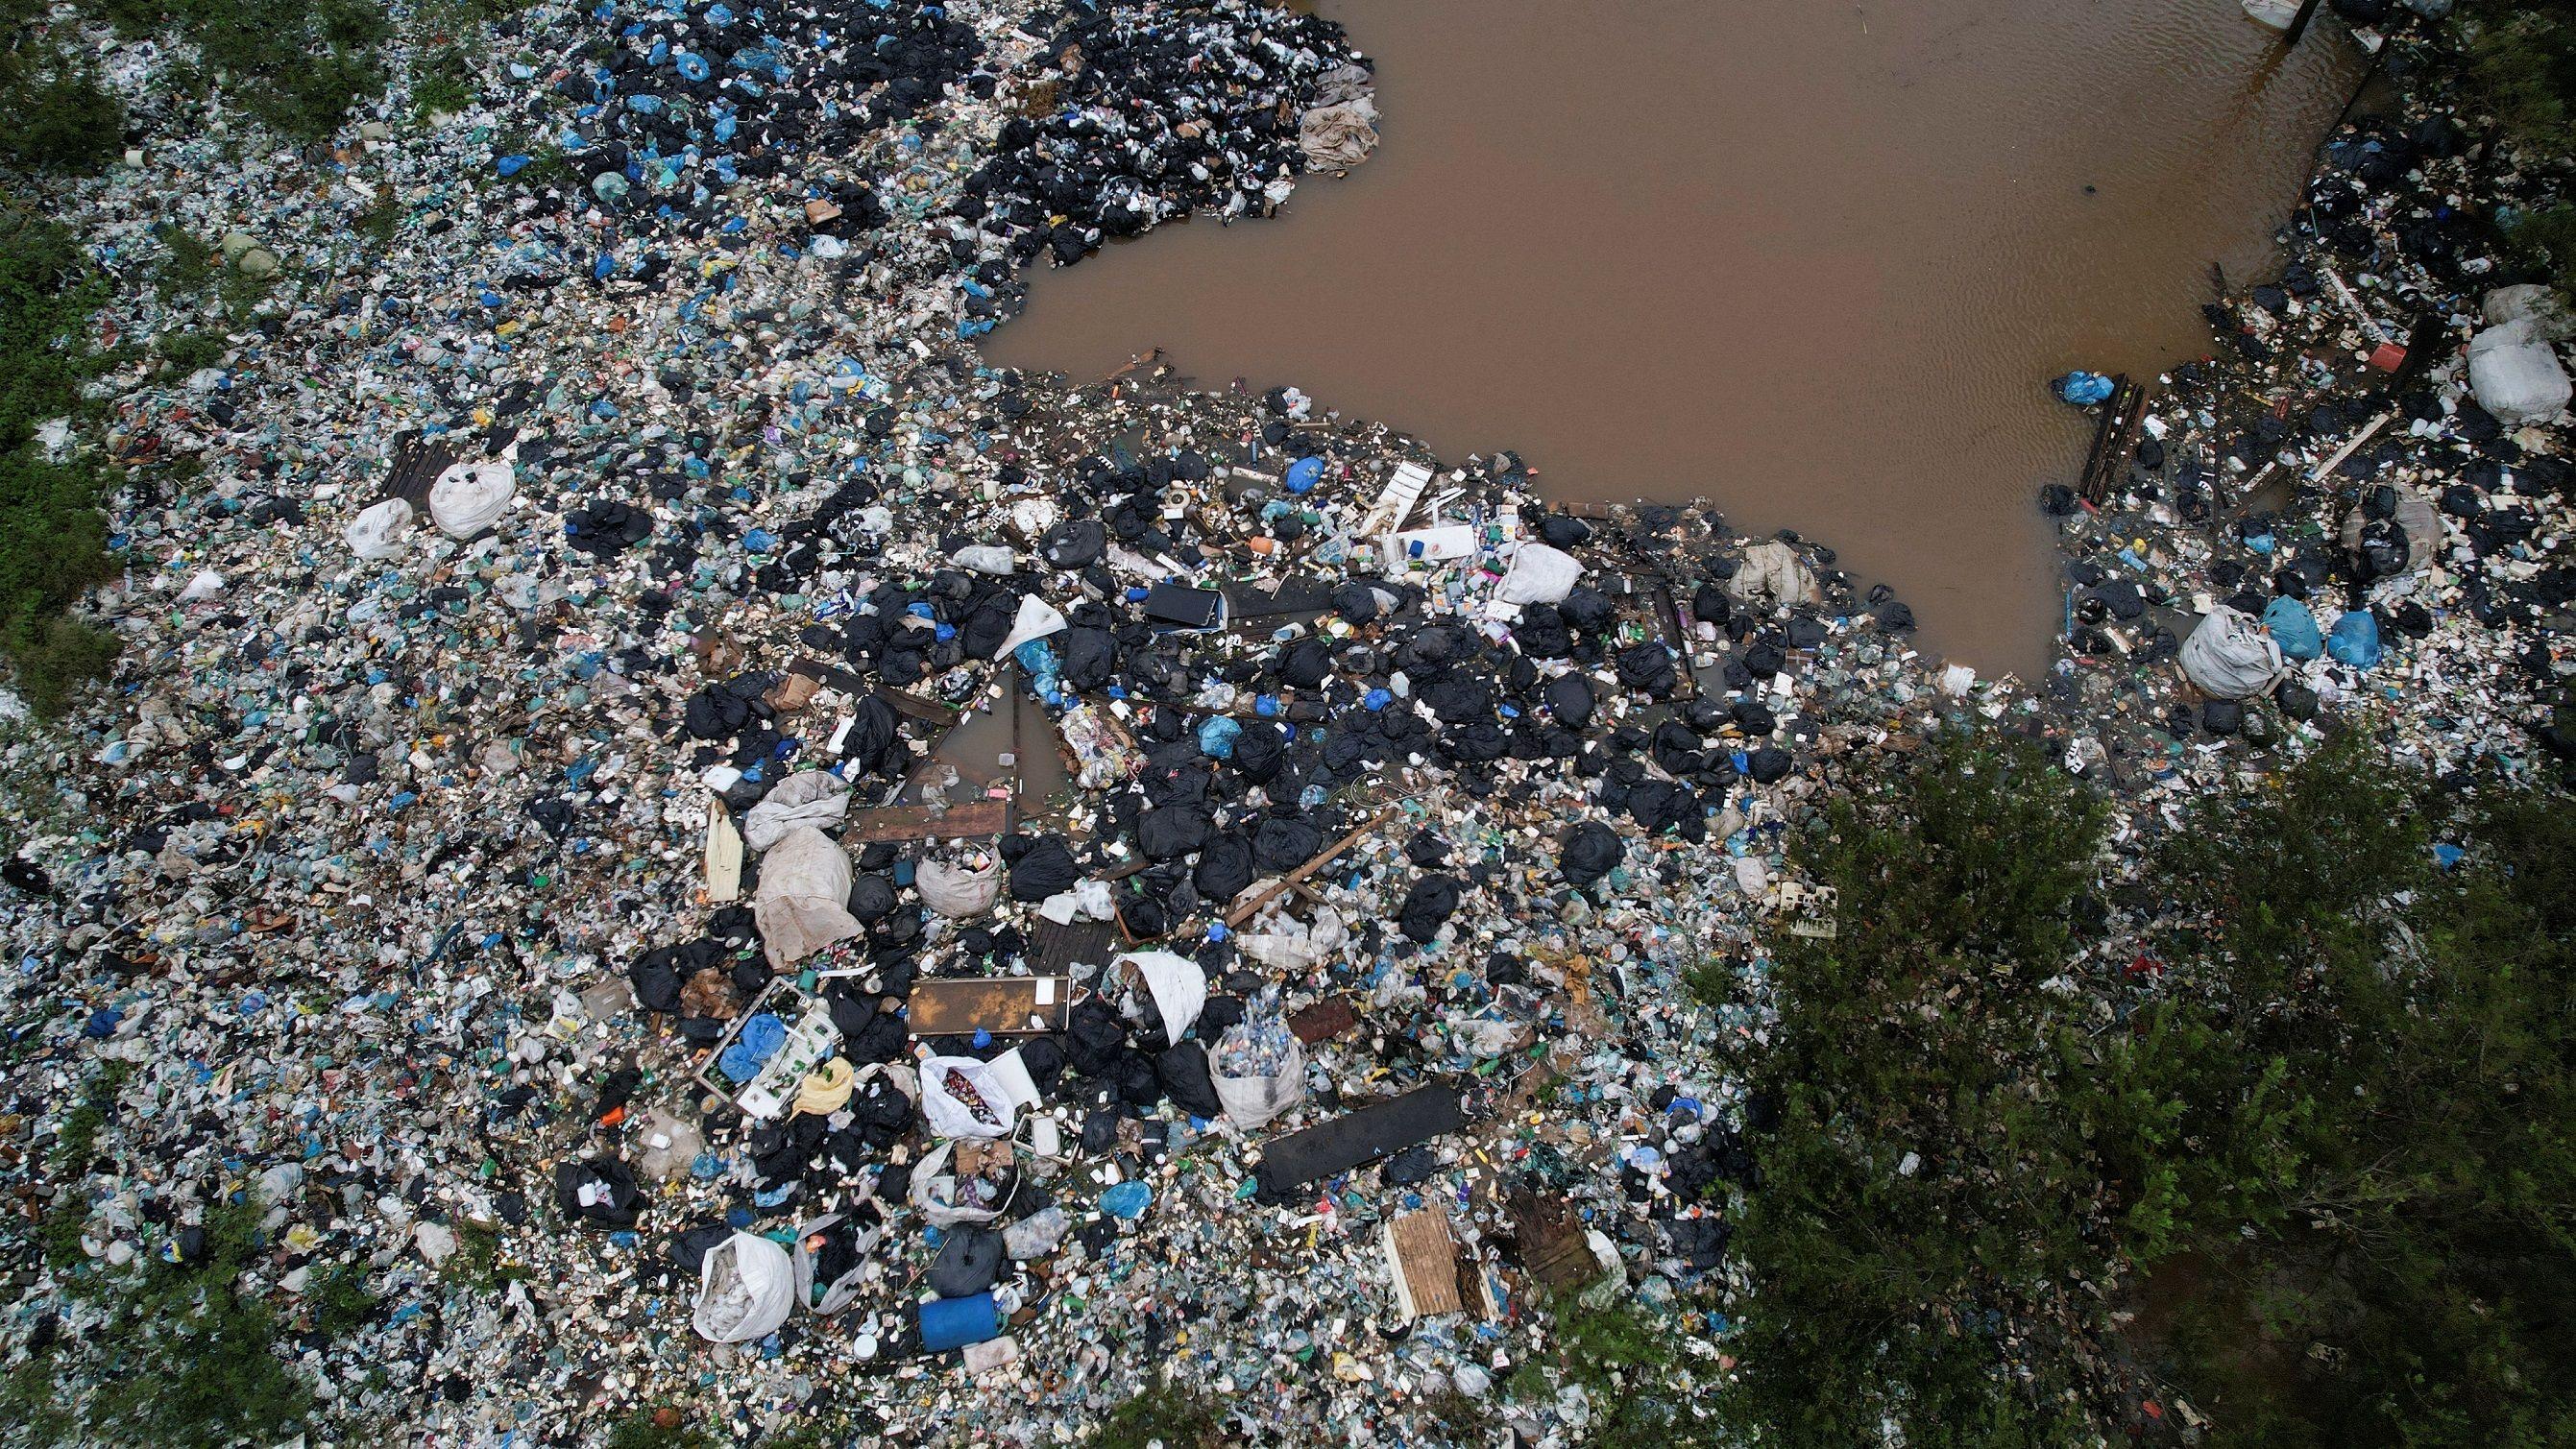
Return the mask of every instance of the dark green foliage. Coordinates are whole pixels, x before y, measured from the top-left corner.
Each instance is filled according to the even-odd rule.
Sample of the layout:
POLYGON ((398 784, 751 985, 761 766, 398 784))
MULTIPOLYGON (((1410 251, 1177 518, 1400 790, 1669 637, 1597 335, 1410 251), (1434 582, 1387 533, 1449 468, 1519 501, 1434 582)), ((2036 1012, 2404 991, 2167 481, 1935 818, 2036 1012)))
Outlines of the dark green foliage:
POLYGON ((56 713, 80 684, 104 673, 115 655, 113 636, 64 613, 85 589, 107 577, 115 567, 105 548, 107 523, 96 507, 103 488, 95 465, 82 457, 59 463, 47 461, 34 446, 35 432, 46 420, 90 411, 79 389, 100 367, 83 340, 87 316, 104 298, 104 284, 64 228, 12 205, 0 210, 0 645, 14 666, 18 691, 41 713, 56 713))
POLYGON ((120 102, 100 85, 94 66, 34 28, 35 10, 18 0, 0 0, 0 23, 5 23, 11 35, 0 39, 0 163, 24 171, 58 171, 85 175, 102 169, 120 154, 125 119, 120 102))
POLYGON ((175 226, 167 226, 158 233, 168 252, 155 269, 154 281, 156 290, 165 302, 197 294, 214 281, 217 258, 215 248, 195 235, 175 226))
POLYGON ((228 345, 220 334, 207 332, 165 333, 155 339, 154 347, 176 372, 184 376, 219 363, 228 345))
POLYGON ((2217 930, 2175 941, 2185 987, 2162 1013, 2206 1030, 2212 1049, 2178 1063, 2177 1075, 2194 1085, 2186 1128, 2204 1158, 2265 1189, 2201 1214, 2191 1246, 2204 1287, 2183 1303, 2165 1353, 2177 1382, 2223 1420, 2262 1426, 2265 1445, 2533 1446, 2576 1442, 2576 1000, 2576 813, 2563 798, 2507 794, 2446 823, 2428 793, 2347 751, 2292 774, 2284 790, 2212 804, 2194 824, 2208 850, 2178 846, 2166 868, 2188 910, 2215 915, 2217 930), (2438 831, 2469 851, 2454 871, 2437 869, 2430 847, 2438 831))
POLYGON ((2357 735, 2274 781, 2204 802, 2147 865, 2159 921, 2130 973, 2080 957, 2067 926, 2087 885, 2099 817, 2073 785, 2033 756, 1954 755, 1917 766, 1872 803, 1845 805, 1803 851, 1808 870, 1841 890, 1837 939, 1778 941, 1779 1029, 1752 1076, 1781 1106, 1778 1130, 1755 1138, 1764 1173, 1734 1242, 1756 1285, 1737 1344, 1745 1377, 1718 1402, 1729 1420, 1784 1446, 1871 1443, 1891 1419, 1911 1444, 2077 1444, 2112 1431, 2139 1398, 2182 1399, 2213 1420, 2213 1444, 2534 1448, 2576 1440, 2576 812, 2559 796, 2508 794, 2461 813, 2396 777, 2357 735), (2455 870, 2436 866, 2436 838, 2466 847, 2455 870))
POLYGON ((1088 1442, 1092 1449, 1144 1449, 1158 1438, 1167 1449, 1213 1449, 1224 1441, 1215 1403, 1204 1394, 1169 1382, 1146 1389, 1115 1408, 1088 1442))
POLYGON ((1554 1331, 1547 1355, 1526 1359, 1504 1386, 1507 1398, 1527 1402, 1551 1399, 1561 1386, 1580 1386, 1595 1415, 1584 1442, 1602 1449, 1655 1449, 1704 1443, 1710 1427, 1693 1417, 1687 1405, 1673 1401, 1665 1387, 1679 1362, 1677 1328, 1631 1302, 1618 1299, 1598 1308, 1586 1305, 1577 1294, 1566 1294, 1548 1301, 1554 1331))
POLYGON ((1780 1129, 1758 1143, 1766 1178, 1734 1240, 1759 1284, 1742 1342, 1744 1375, 1727 1412, 1792 1444, 1865 1444, 1892 1418, 1910 1444, 2075 1442, 2084 1423, 2066 1367, 2025 1333, 1998 1334, 1998 1321, 2057 1333, 2078 1314, 2068 1275, 2099 1266, 2099 1250, 2068 1230, 2103 1189, 2104 1166, 2095 1149, 2051 1114, 2062 1054, 2084 1034, 2069 997, 2042 985, 2065 969, 2074 903, 2091 885, 2101 806, 2033 752, 1978 751, 1927 758, 1873 800, 1844 802, 1803 850, 1806 870, 1841 891, 1835 939, 1779 938, 1773 976, 1782 1018, 1753 1082, 1780 1103, 1780 1129))
MULTIPOLYGON (((2464 77, 2472 100, 2494 117, 2524 163, 2544 167, 2563 166, 2576 158, 2576 11, 2559 0, 2474 0, 2460 8, 2456 23, 2462 42, 2464 77)), ((2520 263, 2576 291, 2576 207, 2563 202, 2519 219, 2504 232, 2508 248, 2520 263)))
POLYGON ((315 1403, 311 1387, 279 1357, 280 1321, 264 1299, 239 1291, 239 1278, 260 1252, 257 1208, 225 1203, 206 1214, 204 1253, 189 1263, 137 1262, 100 1297, 114 1315, 104 1331, 58 1345, 7 1390, 9 1397, 39 1399, 85 1424, 85 1442, 178 1446, 182 1449, 219 1449, 245 1437, 262 1444, 289 1440, 310 1421, 315 1403))
POLYGON ((692 1421, 667 1428, 656 1425, 650 1413, 641 1413, 619 1421, 605 1440, 605 1449, 714 1449, 717 1441, 705 1428, 692 1421))
POLYGON ((319 140, 336 130, 355 99, 378 90, 384 82, 378 48, 392 31, 381 7, 345 0, 110 0, 112 18, 123 34, 173 33, 197 43, 230 104, 298 140, 319 140))

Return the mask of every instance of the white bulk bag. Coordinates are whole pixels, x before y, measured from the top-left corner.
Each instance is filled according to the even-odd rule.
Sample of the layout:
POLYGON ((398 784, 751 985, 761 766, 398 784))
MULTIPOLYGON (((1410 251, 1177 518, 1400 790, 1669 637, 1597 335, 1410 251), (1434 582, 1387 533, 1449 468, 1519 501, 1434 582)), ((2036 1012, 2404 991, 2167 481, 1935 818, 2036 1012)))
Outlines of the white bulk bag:
POLYGON ((1552 604, 1563 602, 1579 581, 1583 572, 1581 564, 1570 555, 1543 543, 1529 542, 1519 546, 1508 572, 1496 588, 1496 600, 1509 605, 1552 604))
POLYGON ((920 1067, 921 1111, 935 1135, 953 1138, 997 1139, 1009 1135, 1017 1109, 1014 1096, 990 1064, 970 1057, 930 1057, 920 1067), (967 1083, 982 1105, 974 1105, 951 1089, 951 1074, 967 1083))
POLYGON ((914 883, 927 908, 949 919, 971 919, 989 912, 997 903, 1003 878, 998 857, 988 855, 982 868, 963 861, 951 863, 933 859, 922 860, 916 866, 914 883))
POLYGON ((387 558, 401 552, 396 539, 411 526, 415 516, 412 506, 401 498, 384 499, 362 511, 344 527, 344 538, 358 557, 371 560, 387 558))
POLYGON ((2213 608, 2181 646, 2178 660, 2188 680, 2205 692, 2217 698, 2239 699, 2265 691, 2285 667, 2279 646, 2248 615, 2224 605, 2213 608))
MULTIPOLYGON (((1228 1120, 1246 1131, 1259 1128, 1293 1107, 1307 1095, 1302 1045, 1291 1035, 1288 1054, 1275 1075, 1232 1077, 1214 1068, 1215 1056, 1211 1058, 1211 1081, 1228 1120)), ((1228 1029, 1228 1036, 1243 1028, 1239 1026, 1228 1029)))
MULTIPOLYGON (((1113 981, 1123 969, 1130 969, 1145 984, 1163 1020, 1169 1045, 1178 1046, 1202 1012, 1207 998, 1206 973, 1196 962, 1165 950, 1124 953, 1114 958, 1108 971, 1113 981)), ((1141 1009, 1131 1001, 1121 1005, 1131 1019, 1141 1018, 1141 1009)))
POLYGON ((773 845, 760 867, 754 906, 755 921, 772 969, 783 972, 817 949, 861 933, 863 927, 846 909, 855 877, 848 856, 832 839, 813 827, 795 827, 773 845))
POLYGON ((802 827, 820 828, 838 822, 846 815, 850 792, 848 784, 827 770, 800 771, 781 781, 747 812, 742 825, 743 840, 752 850, 765 850, 779 842, 791 829, 802 827))
POLYGON ((701 1336, 718 1343, 738 1343, 759 1339, 778 1329, 789 1316, 795 1301, 794 1272, 789 1253, 775 1241, 738 1231, 706 1254, 702 1267, 703 1279, 693 1314, 693 1326, 701 1336))
POLYGON ((442 532, 457 540, 469 539, 498 521, 515 492, 514 469, 510 460, 460 462, 443 471, 430 487, 428 503, 432 519, 442 532))
POLYGON ((1746 548, 1737 573, 1726 582, 1726 592, 1739 600, 1763 600, 1790 605, 1820 601, 1821 593, 1814 575, 1793 547, 1780 540, 1766 540, 1746 548))

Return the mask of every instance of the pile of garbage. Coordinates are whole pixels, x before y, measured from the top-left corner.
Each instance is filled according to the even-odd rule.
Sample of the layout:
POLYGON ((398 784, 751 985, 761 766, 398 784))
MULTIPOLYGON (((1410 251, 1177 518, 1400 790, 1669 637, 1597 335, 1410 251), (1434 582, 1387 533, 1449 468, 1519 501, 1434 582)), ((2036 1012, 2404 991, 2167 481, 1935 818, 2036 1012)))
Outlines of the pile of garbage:
MULTIPOLYGON (((364 1327, 296 1346, 342 1422, 396 1423, 422 1443, 570 1442, 658 1409, 742 1439, 806 1421, 881 1442, 1066 1442, 1149 1383, 1185 1382, 1263 1441, 1449 1440, 1465 1403, 1534 1441, 1577 1437, 1600 1407, 1545 1369, 1546 1305, 1582 1293, 1656 1316, 1680 1343, 1678 1394, 1723 1374, 1729 1192, 1756 1172, 1724 1053, 1760 1031, 1767 940, 1834 931, 1833 900, 1790 874, 1783 844, 1834 795, 1962 724, 2048 733, 2152 822, 2166 792, 2365 706, 2446 771, 2518 767, 2566 596, 2541 298, 2499 303, 2511 336, 2425 370, 2375 444, 2314 468, 2356 433, 2359 332, 2406 327, 2340 297, 2457 298, 2385 236, 2452 174, 2380 175, 2386 127, 2338 141, 2320 187, 2378 177, 2321 222, 2387 250, 2366 275, 2308 246, 2291 281, 2232 312, 2240 356, 2177 376, 2103 499, 2069 500, 2070 659, 2034 692, 1915 652, 1910 609, 1796 534, 1747 539, 1706 508, 1551 509, 1510 453, 1452 461, 1295 392, 1196 392, 1153 368, 1085 386, 988 370, 964 343, 1016 307, 1016 273, 1187 212, 1254 216, 1374 140, 1366 66, 1327 21, 1241 5, 950 8, 894 3, 796 9, 542 4, 503 24, 487 101, 397 145, 386 111, 324 162, 178 141, 78 196, 113 268, 149 268, 174 226, 260 248, 293 279, 190 376, 109 378, 124 577, 100 595, 127 662, 58 746, 8 748, 38 816, 7 870, 13 1201, 78 1252, 19 1266, 8 1342, 78 1338, 100 1310, 54 1287, 173 1253, 220 1198, 258 1203, 272 1248, 241 1287, 292 1304, 324 1271, 355 1266, 381 1302, 364 1327), (92 1092, 111 1125, 75 1154, 66 1129, 92 1092), (395 241, 368 251, 352 219, 390 204, 395 241)), ((109 342, 180 326, 140 287, 102 318, 109 342)))
MULTIPOLYGON (((117 684, 53 743, 10 747, 37 819, 9 866, 15 1202, 58 1252, 23 1260, 10 1343, 76 1341, 103 1310, 56 1287, 177 1254, 218 1200, 257 1203, 270 1247, 240 1288, 283 1305, 354 1268, 381 1305, 359 1329, 295 1341, 335 1424, 394 1422, 426 1441, 568 1440, 661 1409, 741 1437, 806 1420, 879 1438, 1061 1440, 1166 1377, 1205 1389, 1255 1433, 1425 1433, 1463 1394, 1543 1435, 1591 1413, 1580 1389, 1496 1387, 1540 1349, 1549 1295, 1619 1283, 1713 1357, 1725 1233, 1712 1185, 1750 1173, 1710 1043, 1754 1028, 1755 999, 1695 1007, 1681 979, 1718 959, 1756 980, 1763 923, 1817 909, 1784 874, 1781 841, 1834 781, 1962 704, 1924 682, 1901 603, 1854 585, 1817 544, 1736 537, 1706 511, 1547 512, 1510 455, 1453 463, 1293 392, 1197 394, 1154 372, 1084 388, 986 370, 960 340, 1007 311, 1014 272, 1182 212, 1265 213, 1306 167, 1351 165, 1374 136, 1365 67, 1324 21, 1237 5, 969 11, 897 5, 832 12, 538 6, 503 24, 488 100, 398 144, 389 107, 322 163, 213 136, 158 148, 76 198, 109 266, 148 275, 178 229, 259 251, 283 280, 192 374, 110 376, 106 449, 129 468, 114 520, 132 570, 97 599, 126 644, 117 684)), ((101 317, 104 342, 151 336, 194 320, 135 286, 101 317)))
POLYGON ((2498 284, 2506 265, 2474 211, 2509 220, 2531 202, 2435 92, 2343 126, 2327 141, 2305 205, 2282 234, 2288 261, 2280 278, 2206 310, 2223 346, 2217 355, 2175 369, 2124 418, 2107 397, 2096 492, 2053 484, 2042 501, 2063 522, 2067 650, 2039 694, 2067 732, 2068 764, 2149 794, 2185 792, 2360 715, 2385 734, 2393 755, 2459 788, 2548 774, 2576 754, 2567 719, 2576 593, 2570 534, 2568 299, 2541 284, 2498 284))

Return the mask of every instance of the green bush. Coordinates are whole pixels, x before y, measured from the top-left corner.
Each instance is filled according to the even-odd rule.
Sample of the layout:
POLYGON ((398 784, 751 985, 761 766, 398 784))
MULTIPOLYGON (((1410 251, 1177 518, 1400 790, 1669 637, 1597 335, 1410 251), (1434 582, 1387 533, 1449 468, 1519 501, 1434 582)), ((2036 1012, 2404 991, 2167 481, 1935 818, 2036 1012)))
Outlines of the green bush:
POLYGON ((1748 1072, 1778 1123, 1752 1139, 1763 1170, 1734 1240, 1753 1287, 1741 1309, 1741 1381, 1717 1399, 1734 1428, 1784 1446, 1882 1443, 1888 1423, 1910 1444, 2095 1443, 2141 1398, 2182 1398, 2213 1421, 2216 1444, 2534 1448, 2576 1441, 2576 1138, 2576 809, 2534 789, 2457 810, 2391 769, 2358 734, 2286 775, 2204 801, 2153 857, 2129 898, 2162 923, 2106 961, 2081 950, 2100 815, 2080 789, 2035 755, 1955 752, 1918 763, 1871 800, 1846 803, 1798 847, 1806 870, 1840 890, 1837 937, 1776 941, 1777 1027, 1748 1072), (2436 865, 2437 837, 2467 852, 2452 870, 2436 865))
POLYGON ((239 1291, 239 1277, 261 1252, 256 1207, 226 1202, 205 1215, 203 1251, 184 1264, 142 1259, 121 1273, 100 1298, 112 1311, 104 1330, 58 1345, 5 1390, 8 1400, 42 1401, 57 1422, 75 1418, 85 1426, 81 1442, 177 1446, 181 1449, 224 1449, 238 1442, 276 1443, 292 1439, 311 1421, 315 1402, 312 1386, 282 1358, 279 1318, 264 1299, 239 1291))
POLYGON ((1092 1449, 1143 1449, 1159 1440, 1165 1449, 1214 1449, 1224 1441, 1215 1402, 1204 1393, 1168 1382, 1147 1388, 1118 1406, 1102 1423, 1088 1442, 1092 1449))
POLYGON ((101 170, 121 153, 125 118, 121 103, 100 85, 94 70, 59 48, 31 37, 22 27, 18 40, 0 56, 0 162, 22 170, 90 174, 101 170))

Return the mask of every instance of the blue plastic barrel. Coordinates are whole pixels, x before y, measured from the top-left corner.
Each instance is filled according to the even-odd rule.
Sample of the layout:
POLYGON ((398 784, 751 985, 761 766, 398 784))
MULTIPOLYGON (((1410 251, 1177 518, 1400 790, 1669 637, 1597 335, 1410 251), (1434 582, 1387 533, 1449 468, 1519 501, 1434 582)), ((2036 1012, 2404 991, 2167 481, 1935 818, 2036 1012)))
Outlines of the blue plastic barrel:
POLYGON ((919 1326, 923 1346, 927 1351, 938 1352, 992 1339, 1000 1333, 999 1315, 992 1294, 988 1292, 964 1298, 942 1298, 920 1305, 919 1326))

